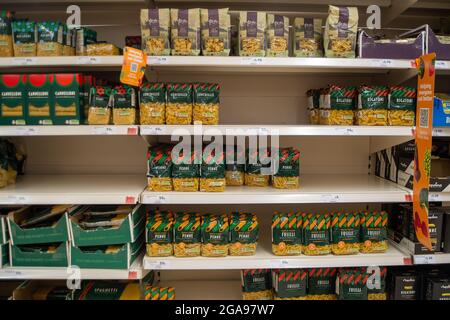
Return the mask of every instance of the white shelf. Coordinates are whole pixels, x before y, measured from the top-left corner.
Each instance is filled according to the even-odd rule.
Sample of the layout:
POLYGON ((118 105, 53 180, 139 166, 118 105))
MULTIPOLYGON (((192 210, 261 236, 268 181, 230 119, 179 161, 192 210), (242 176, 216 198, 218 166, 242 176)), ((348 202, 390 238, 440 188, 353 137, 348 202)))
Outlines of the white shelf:
POLYGON ((162 281, 157 285, 164 287, 174 287, 175 291, 175 300, 242 300, 241 286, 241 282, 237 280, 220 280, 216 281, 200 280, 179 280, 175 281, 162 281))
MULTIPOLYGON (((74 278, 74 275, 77 275, 78 270, 61 267, 5 267, 0 269, 0 280, 62 280, 70 278, 74 278)), ((143 278, 148 272, 142 269, 142 259, 138 258, 128 270, 116 269, 79 269, 79 275, 82 280, 138 280, 143 278)))
POLYGON ((25 175, 19 177, 15 185, 11 185, 4 188, 0 189, 0 205, 23 204, 136 204, 140 195, 146 184, 144 175, 25 175))
POLYGON ((136 125, 54 125, 56 126, 51 125, 47 126, 0 126, 0 136, 75 136, 98 135, 139 135, 139 127, 136 125))
POLYGON ((46 68, 49 67, 91 67, 89 68, 98 67, 118 67, 122 65, 123 60, 123 56, 61 56, 59 57, 22 57, 4 58, 0 58, 0 69, 32 67, 46 68))
POLYGON ((331 203, 335 202, 346 203, 397 202, 405 202, 411 191, 386 180, 370 175, 302 175, 300 178, 300 188, 297 190, 282 190, 271 187, 227 187, 225 192, 160 192, 144 191, 141 196, 141 203, 150 204, 227 204, 229 203, 238 204, 301 203, 331 203))
POLYGON ((371 126, 338 126, 316 125, 263 125, 205 125, 201 126, 189 125, 140 125, 140 134, 144 136, 149 135, 158 135, 187 134, 192 135, 215 134, 219 133, 225 135, 231 135, 235 136, 240 135, 251 136, 267 134, 268 135, 293 136, 408 136, 412 137, 412 127, 398 126, 381 127, 371 126))
POLYGON ((413 256, 413 260, 414 264, 420 265, 423 264, 450 264, 450 253, 434 253, 436 254, 424 255, 415 255, 413 256))
POLYGON ((361 254, 345 256, 328 255, 324 256, 276 256, 271 253, 271 245, 267 243, 258 243, 256 255, 252 256, 203 257, 182 258, 176 257, 144 257, 143 268, 149 270, 222 270, 237 269, 274 268, 308 268, 331 267, 348 267, 371 266, 390 266, 407 265, 411 264, 410 256, 391 246, 386 253, 378 254, 361 254))

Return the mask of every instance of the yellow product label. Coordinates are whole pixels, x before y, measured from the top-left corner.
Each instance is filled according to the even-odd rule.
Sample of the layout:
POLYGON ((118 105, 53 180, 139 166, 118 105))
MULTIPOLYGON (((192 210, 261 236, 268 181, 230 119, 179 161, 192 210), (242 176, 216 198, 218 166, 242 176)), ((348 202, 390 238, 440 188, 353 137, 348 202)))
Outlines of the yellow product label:
POLYGON ((32 116, 50 116, 50 108, 48 104, 46 104, 43 106, 35 106, 30 104, 29 107, 29 115, 32 116))
POLYGON ((141 298, 141 289, 139 284, 137 283, 131 283, 129 284, 128 284, 121 295, 119 300, 140 300, 141 298))
POLYGON ((76 116, 77 114, 76 108, 76 104, 74 103, 66 107, 58 104, 56 104, 55 109, 55 115, 58 116, 76 116))
POLYGON ((5 105, 2 105, 2 115, 5 116, 15 117, 16 116, 23 116, 23 106, 9 107, 5 105))

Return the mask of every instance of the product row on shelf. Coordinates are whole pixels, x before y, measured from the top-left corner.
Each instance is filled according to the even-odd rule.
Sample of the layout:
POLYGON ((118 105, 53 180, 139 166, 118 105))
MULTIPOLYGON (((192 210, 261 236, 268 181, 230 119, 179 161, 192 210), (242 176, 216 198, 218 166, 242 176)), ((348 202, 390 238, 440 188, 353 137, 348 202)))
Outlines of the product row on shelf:
POLYGON ((1 282, 0 299, 27 300, 173 300, 217 299, 270 300, 411 300, 449 300, 449 279, 448 269, 443 266, 373 267, 337 268, 253 269, 241 269, 241 281, 233 279, 218 281, 195 280, 189 281, 158 281, 152 271, 139 283, 131 281, 82 281, 79 288, 69 289, 66 283, 59 281, 34 280, 22 282, 1 282))

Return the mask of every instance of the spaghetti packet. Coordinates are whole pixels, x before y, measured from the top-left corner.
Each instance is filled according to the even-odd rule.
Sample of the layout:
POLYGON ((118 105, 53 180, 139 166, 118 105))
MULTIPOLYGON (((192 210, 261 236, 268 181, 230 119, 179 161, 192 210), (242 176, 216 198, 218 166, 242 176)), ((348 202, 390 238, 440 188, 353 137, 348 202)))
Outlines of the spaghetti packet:
POLYGON ((303 237, 302 230, 302 225, 303 219, 301 213, 275 213, 272 218, 272 250, 273 254, 281 256, 294 255, 300 255, 302 252, 303 237))

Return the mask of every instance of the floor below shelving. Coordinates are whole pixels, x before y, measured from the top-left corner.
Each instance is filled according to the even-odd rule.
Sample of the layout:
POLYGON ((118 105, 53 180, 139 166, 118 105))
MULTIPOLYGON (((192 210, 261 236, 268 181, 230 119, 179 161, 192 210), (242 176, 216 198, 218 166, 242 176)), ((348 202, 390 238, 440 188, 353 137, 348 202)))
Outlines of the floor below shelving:
POLYGON ((236 280, 179 280, 177 281, 163 281, 158 285, 165 287, 169 286, 175 288, 175 300, 242 300, 241 285, 240 281, 236 280))

